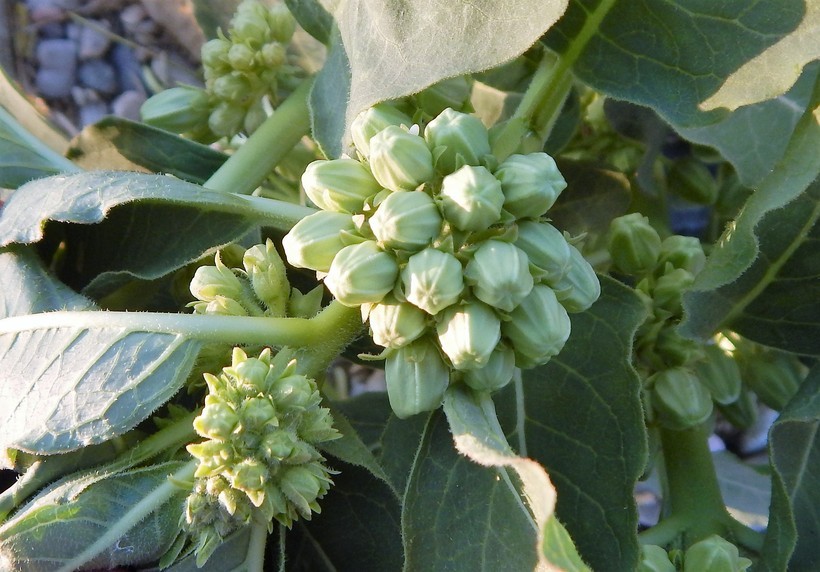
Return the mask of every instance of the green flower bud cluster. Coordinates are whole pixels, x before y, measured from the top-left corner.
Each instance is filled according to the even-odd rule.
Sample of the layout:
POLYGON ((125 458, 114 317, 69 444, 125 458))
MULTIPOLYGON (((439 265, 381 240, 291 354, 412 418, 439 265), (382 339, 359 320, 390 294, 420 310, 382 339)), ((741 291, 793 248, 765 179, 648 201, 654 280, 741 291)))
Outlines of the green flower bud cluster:
POLYGON ((794 396, 808 373, 808 369, 796 355, 763 346, 733 334, 731 338, 731 343, 734 347, 733 356, 737 362, 744 385, 755 393, 761 402, 775 411, 781 411, 794 396))
POLYGON ((224 368, 219 375, 205 374, 208 391, 202 412, 194 421, 194 429, 206 441, 189 445, 186 449, 199 460, 193 489, 186 502, 184 526, 197 540, 198 564, 202 564, 229 533, 249 523, 256 513, 270 523, 274 519, 288 527, 299 517, 310 519, 312 512, 321 512, 317 501, 325 495, 332 483, 330 476, 333 472, 324 465, 325 460, 316 447, 321 443, 341 436, 333 427, 330 411, 320 406, 321 397, 314 381, 295 372, 296 363, 290 351, 282 350, 273 358, 270 349, 263 350, 258 358, 249 358, 242 349, 234 348, 231 366, 224 368))
POLYGON ((684 555, 684 561, 683 572, 744 572, 753 564, 750 559, 740 556, 738 549, 735 545, 721 537, 714 534, 688 547, 684 555))
POLYGON ((346 306, 362 306, 364 318, 369 318, 374 341, 386 348, 388 389, 394 410, 405 416, 437 407, 452 375, 479 391, 491 391, 509 382, 514 366, 529 368, 544 364, 561 350, 571 331, 568 313, 584 311, 600 296, 600 285, 594 271, 577 248, 543 218, 566 184, 553 159, 545 153, 513 155, 500 163, 491 153, 488 131, 477 117, 447 109, 430 121, 422 132, 394 107, 379 105, 362 113, 351 126, 358 157, 314 162, 301 179, 307 197, 322 210, 301 220, 282 241, 290 264, 315 270, 336 299, 346 306), (416 379, 420 386, 410 390, 409 379, 416 379))

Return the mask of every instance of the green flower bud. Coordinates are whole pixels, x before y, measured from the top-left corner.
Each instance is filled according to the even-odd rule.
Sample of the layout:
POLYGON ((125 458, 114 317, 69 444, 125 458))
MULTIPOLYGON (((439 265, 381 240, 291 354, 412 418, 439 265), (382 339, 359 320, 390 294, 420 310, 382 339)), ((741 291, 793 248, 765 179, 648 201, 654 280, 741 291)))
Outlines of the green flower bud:
POLYGON ((370 141, 372 137, 389 126, 404 126, 409 127, 413 121, 406 115, 388 104, 381 103, 360 113, 353 121, 351 127, 351 133, 355 147, 364 158, 369 157, 370 149, 370 141))
POLYGON ((450 108, 460 111, 469 106, 472 89, 472 82, 466 75, 443 80, 423 90, 414 97, 418 107, 431 116, 436 116, 450 108))
POLYGON ((210 315, 243 316, 247 316, 248 312, 240 303, 232 299, 217 295, 214 299, 208 302, 195 302, 189 305, 194 308, 194 313, 210 315))
POLYGON ((383 187, 393 191, 411 191, 434 177, 433 160, 430 150, 422 138, 394 125, 390 125, 372 137, 369 143, 370 154, 369 158, 371 170, 375 178, 383 187))
POLYGON ((738 399, 732 403, 725 405, 718 403, 716 405, 722 416, 727 420, 735 427, 741 429, 747 429, 753 426, 757 420, 758 416, 758 404, 754 394, 743 386, 741 389, 738 399))
POLYGON ((670 560, 666 550, 663 547, 655 545, 642 545, 640 561, 638 567, 637 572, 676 572, 675 566, 670 560))
POLYGON ((711 396, 706 388, 690 370, 682 367, 677 367, 661 371, 653 375, 647 380, 647 384, 651 389, 651 403, 659 421, 664 427, 674 430, 684 430, 700 424, 706 421, 712 413, 713 407, 711 396))
POLYGON ((558 196, 567 186, 566 182, 558 169, 554 159, 545 153, 541 152, 524 155, 514 154, 507 158, 498 168, 495 172, 496 178, 500 181, 504 196, 504 209, 517 218, 534 217, 540 217, 553 205, 558 196))
POLYGON ((342 239, 343 233, 351 233, 356 230, 351 215, 329 211, 319 211, 300 220, 282 240, 285 253, 289 263, 295 267, 312 269, 321 272, 328 272, 337 253, 346 246, 342 239))
POLYGON ((465 165, 478 166, 484 157, 491 153, 487 129, 477 117, 468 114, 456 112, 448 108, 443 111, 426 126, 424 133, 424 137, 429 147, 434 152, 436 168, 443 173, 451 173, 465 165))
POLYGON ((462 264, 452 255, 432 248, 428 248, 411 256, 401 274, 401 278, 407 300, 430 315, 434 315, 458 301, 464 288, 462 264))
POLYGON ((527 255, 512 244, 496 240, 487 240, 481 244, 474 254, 473 258, 466 266, 465 277, 475 296, 483 302, 506 312, 510 312, 531 292, 534 282, 530 273, 527 255))
POLYGON ((552 357, 558 354, 565 344, 571 331, 571 323, 566 311, 557 298, 553 290, 548 286, 539 284, 533 287, 530 293, 510 315, 510 320, 502 323, 502 333, 510 342, 515 352, 515 362, 518 367, 530 368, 545 364, 552 357))
POLYGON ((454 305, 444 310, 437 318, 437 330, 439 342, 443 351, 450 359, 454 368, 460 370, 476 369, 486 365, 493 351, 500 340, 500 332, 501 324, 499 318, 490 307, 480 302, 469 302, 462 305, 454 305))
POLYGON ((319 465, 308 464, 287 468, 279 483, 282 492, 285 496, 294 506, 303 518, 310 519, 311 511, 320 512, 317 500, 325 495, 331 482, 324 468, 319 465))
POLYGON ((417 339, 426 329, 426 313, 410 303, 403 303, 392 300, 379 302, 370 309, 369 320, 374 342, 381 346, 391 348, 400 348, 417 339))
POLYGON ((255 51, 245 44, 232 44, 227 55, 229 64, 236 70, 245 71, 250 70, 254 64, 255 51))
POLYGON ((470 231, 477 231, 484 230, 493 224, 499 221, 504 198, 500 183, 485 167, 465 165, 458 170, 446 176, 442 181, 440 197, 441 205, 444 216, 452 225, 461 230, 470 231))
POLYGON ((369 220, 370 228, 382 247, 416 251, 428 245, 440 234, 442 219, 434 200, 427 193, 420 191, 390 193, 379 205, 375 213, 369 220))
POLYGON ((274 425, 278 425, 276 413, 276 409, 270 398, 262 396, 258 396, 249 398, 243 402, 239 410, 239 414, 244 430, 249 430, 253 431, 261 428, 265 425, 272 422, 274 425))
POLYGON ((684 291, 688 289, 694 281, 694 275, 687 271, 682 269, 675 269, 658 278, 652 292, 652 296, 656 307, 661 308, 677 315, 681 310, 681 302, 684 291))
POLYGON ((736 351, 735 355, 739 359, 742 378, 749 388, 753 390, 761 402, 776 411, 781 411, 797 392, 803 380, 806 376, 806 369, 796 356, 775 350, 765 349, 759 346, 750 351, 745 346, 740 346, 740 351, 736 351))
POLYGON ((742 386, 740 370, 734 359, 728 355, 717 345, 710 345, 703 348, 705 359, 695 365, 695 372, 698 378, 709 390, 714 401, 719 404, 726 405, 734 402, 739 398, 742 386))
POLYGON ((743 572, 753 563, 750 559, 740 556, 737 547, 721 537, 714 534, 688 547, 684 556, 684 572, 743 572))
POLYGON ((661 248, 661 239, 657 232, 649 223, 649 219, 639 213, 631 213, 614 219, 611 223, 608 238, 608 248, 614 264, 617 269, 625 274, 642 275, 650 273, 657 264, 661 248))
POLYGON ((235 489, 245 492, 253 504, 258 507, 263 503, 265 491, 264 488, 268 478, 268 469, 264 464, 253 458, 242 461, 235 466, 229 475, 231 478, 231 486, 235 489))
POLYGON ((236 42, 244 41, 253 42, 260 45, 267 41, 269 32, 269 25, 267 19, 268 8, 256 1, 251 0, 247 0, 240 3, 237 7, 235 14, 230 23, 230 32, 232 40, 236 42))
POLYGON ((187 133, 207 121, 210 112, 208 93, 199 88, 187 86, 181 86, 164 90, 149 98, 140 108, 140 113, 142 121, 147 124, 174 133, 187 133))
POLYGON ((498 390, 507 385, 512 378, 515 367, 515 352, 510 348, 499 344, 493 351, 486 365, 482 368, 465 371, 463 377, 464 382, 474 390, 490 392, 498 390))
POLYGON ((660 357, 663 363, 668 367, 674 367, 688 364, 703 359, 703 344, 698 341, 688 339, 678 334, 675 328, 671 327, 664 327, 659 333, 654 343, 654 350, 660 357))
POLYGON ((220 402, 206 404, 200 415, 196 417, 193 423, 194 428, 200 436, 211 439, 227 440, 236 427, 239 422, 239 416, 229 404, 220 402))
POLYGON ((351 159, 342 159, 314 161, 308 165, 301 179, 302 185, 307 195, 313 203, 323 210, 350 213, 361 211, 365 201, 379 192, 381 188, 363 163, 351 159))
POLYGON ((269 69, 277 69, 285 63, 287 55, 285 47, 281 43, 275 42, 264 44, 260 51, 262 64, 269 69))
POLYGON ((450 379, 450 370, 433 343, 425 339, 420 339, 392 353, 386 358, 385 375, 390 405, 397 417, 404 419, 422 412, 431 411, 438 408, 441 404, 450 379))
POLYGON ((244 120, 245 114, 245 110, 243 106, 227 102, 222 102, 213 109, 208 119, 208 127, 216 134, 222 136, 232 136, 236 134, 241 130, 244 120))
POLYGON ((274 402, 282 409, 293 410, 306 409, 312 405, 317 404, 320 400, 315 382, 303 375, 296 375, 296 374, 278 378, 274 383, 270 390, 274 402))
POLYGON ((276 462, 280 462, 292 456, 298 445, 298 437, 293 432, 285 430, 279 430, 266 433, 259 446, 259 454, 269 463, 276 462))
POLYGON ((272 241, 268 239, 264 245, 259 244, 247 250, 243 257, 243 264, 256 296, 267 306, 269 316, 284 316, 290 292, 290 286, 287 279, 285 267, 272 241))
POLYGON ((669 190, 686 200, 699 204, 708 205, 714 204, 718 196, 718 183, 705 164, 693 157, 685 157, 674 162, 666 178, 669 190))
POLYGON ((549 223, 524 220, 518 223, 518 235, 514 244, 526 254, 531 265, 537 267, 533 272, 534 277, 554 283, 562 279, 569 270, 571 263, 570 246, 561 232, 549 223))
POLYGON ((209 302, 215 300, 218 295, 235 300, 240 299, 245 295, 246 286, 233 272, 222 263, 220 256, 217 252, 215 259, 215 266, 202 266, 197 269, 189 286, 191 294, 199 300, 209 302))
POLYGON ((325 284, 334 296, 344 305, 352 307, 367 303, 376 303, 382 300, 386 294, 392 290, 398 276, 398 265, 393 256, 381 250, 374 241, 366 241, 361 243, 345 247, 334 258, 327 276, 325 278, 325 284))
POLYGON ((695 237, 673 235, 663 240, 660 251, 658 268, 662 270, 668 264, 677 269, 682 269, 687 271, 696 276, 705 265, 706 259, 700 240, 695 237))
POLYGON ((277 41, 285 44, 291 40, 296 28, 296 21, 295 19, 285 4, 276 4, 268 8, 266 17, 271 36, 277 41))
POLYGON ((199 460, 199 465, 195 473, 195 477, 207 477, 212 476, 221 472, 233 461, 233 457, 230 446, 218 440, 210 440, 197 444, 189 444, 186 448, 188 452, 199 460))
POLYGON ((570 252, 570 265, 566 274, 556 281, 546 280, 554 289, 557 297, 566 310, 571 313, 585 311, 599 298, 601 291, 600 282, 592 266, 588 263, 579 250, 572 245, 568 245, 570 252))
POLYGON ((251 90, 250 82, 240 72, 234 72, 216 78, 209 87, 210 91, 219 98, 231 102, 242 102, 247 99, 251 90))
POLYGON ((201 59, 204 66, 216 70, 227 69, 228 54, 232 44, 229 40, 221 38, 216 38, 204 43, 201 49, 201 59))

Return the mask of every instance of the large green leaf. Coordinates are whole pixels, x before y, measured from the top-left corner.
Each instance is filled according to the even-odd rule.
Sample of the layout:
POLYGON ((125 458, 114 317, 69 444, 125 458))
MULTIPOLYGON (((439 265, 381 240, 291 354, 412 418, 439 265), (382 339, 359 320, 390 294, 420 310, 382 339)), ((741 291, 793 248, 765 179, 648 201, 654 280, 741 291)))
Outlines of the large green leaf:
POLYGON ((153 568, 141 570, 141 572, 255 572, 251 565, 251 527, 243 527, 225 538, 224 542, 215 550, 207 562, 200 567, 196 562, 196 555, 191 554, 183 558, 168 568, 153 568))
POLYGON ((638 559, 637 514, 632 490, 644 468, 647 454, 646 437, 640 398, 640 380, 631 365, 632 337, 645 315, 644 307, 630 289, 608 278, 602 278, 602 296, 588 311, 572 316, 572 333, 561 353, 544 366, 523 372, 523 385, 506 388, 496 399, 500 418, 510 440, 520 453, 539 461, 546 469, 557 491, 556 515, 566 527, 584 559, 595 570, 634 570, 638 559))
POLYGON ((684 334, 706 338, 724 328, 732 328, 753 340, 797 353, 818 354, 817 340, 820 336, 820 282, 818 278, 820 259, 818 218, 820 214, 820 126, 815 115, 807 113, 800 121, 786 153, 776 168, 763 182, 712 252, 703 271, 698 275, 692 290, 684 296, 685 320, 681 327, 684 334))
POLYGON ((343 50, 337 45, 317 80, 312 101, 315 125, 322 125, 332 116, 334 130, 319 135, 324 150, 333 156, 341 153, 344 130, 358 113, 374 103, 415 93, 443 79, 492 68, 517 56, 530 47, 564 12, 567 0, 490 0, 441 2, 433 0, 393 0, 386 2, 321 0, 321 4, 335 18, 343 50), (350 78, 349 84, 337 82, 347 73, 350 78))

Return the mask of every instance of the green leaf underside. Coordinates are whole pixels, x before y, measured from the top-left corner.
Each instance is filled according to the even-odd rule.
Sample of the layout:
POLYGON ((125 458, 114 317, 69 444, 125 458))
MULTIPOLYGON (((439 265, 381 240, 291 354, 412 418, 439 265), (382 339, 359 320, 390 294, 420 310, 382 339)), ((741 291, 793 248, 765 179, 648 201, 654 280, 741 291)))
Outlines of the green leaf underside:
POLYGON ((256 572, 248 564, 251 535, 251 527, 243 527, 225 538, 224 542, 215 550, 211 557, 201 568, 196 565, 196 555, 190 554, 166 569, 154 568, 147 569, 142 572, 192 572, 256 572))
POLYGON ((318 78, 312 99, 315 125, 324 125, 326 131, 317 134, 322 148, 333 155, 340 154, 345 130, 359 112, 378 102, 415 93, 443 79, 491 68, 514 58, 530 47, 565 12, 566 0, 537 1, 492 0, 441 2, 430 0, 397 0, 385 3, 376 3, 359 0, 344 2, 321 0, 321 4, 334 16, 343 46, 336 45, 318 78), (349 73, 349 83, 336 83, 349 73))
POLYGON ((815 365, 797 393, 782 412, 770 431, 769 449, 771 467, 777 478, 775 486, 782 485, 781 494, 773 489, 772 520, 776 522, 786 521, 786 527, 770 530, 764 548, 764 561, 789 555, 791 545, 794 549, 787 570, 798 572, 808 572, 820 568, 820 526, 820 489, 816 486, 820 475, 820 366, 815 365), (792 523, 795 529, 789 530, 792 523))
POLYGON ((588 311, 572 315, 573 332, 561 353, 544 366, 523 372, 523 395, 516 395, 515 387, 507 387, 496 399, 500 419, 512 444, 518 444, 519 452, 536 460, 545 467, 557 491, 556 514, 571 535, 583 558, 595 570, 630 570, 635 568, 638 556, 636 533, 637 515, 633 497, 633 488, 644 468, 647 453, 645 428, 639 394, 640 382, 631 364, 631 347, 633 334, 644 318, 644 308, 632 291, 611 279, 602 277, 602 296, 588 311))
POLYGON ((169 174, 192 183, 203 184, 227 159, 227 155, 210 147, 148 125, 116 117, 108 117, 85 128, 73 142, 67 157, 86 169, 110 169, 115 162, 124 159, 155 173, 169 174))
POLYGON ((820 126, 813 114, 807 113, 801 120, 782 162, 763 182, 712 252, 703 271, 699 274, 691 291, 684 296, 685 320, 681 327, 686 335, 705 338, 724 328, 730 327, 756 341, 799 353, 818 354, 816 341, 820 335, 820 287, 817 279, 820 268, 820 250, 817 245, 820 234, 817 223, 820 212, 820 153, 820 126))
POLYGON ((184 463, 172 462, 111 476, 70 479, 44 492, 0 528, 0 564, 4 570, 36 570, 43 572, 73 570, 82 564, 88 569, 147 564, 159 558, 175 539, 185 490, 178 489, 154 507, 147 517, 137 520, 129 512, 160 486, 167 486, 168 475, 181 468, 184 463), (97 554, 82 556, 90 546, 112 530, 116 532, 111 543, 97 554))

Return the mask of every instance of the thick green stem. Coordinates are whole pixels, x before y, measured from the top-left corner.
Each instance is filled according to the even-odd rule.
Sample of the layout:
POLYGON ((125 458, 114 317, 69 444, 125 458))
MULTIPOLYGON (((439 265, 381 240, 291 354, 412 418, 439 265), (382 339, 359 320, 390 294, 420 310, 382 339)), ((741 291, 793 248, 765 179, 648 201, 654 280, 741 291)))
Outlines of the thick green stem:
POLYGON ((305 80, 219 169, 205 182, 204 187, 211 189, 242 194, 249 194, 257 188, 279 162, 299 141, 310 130, 310 118, 307 100, 312 84, 312 80, 305 80))
POLYGON ((363 328, 360 308, 348 308, 336 300, 329 305, 320 314, 311 320, 316 328, 316 334, 313 345, 305 347, 304 351, 298 356, 298 371, 306 376, 319 379, 331 361, 346 347, 361 334, 363 328))

